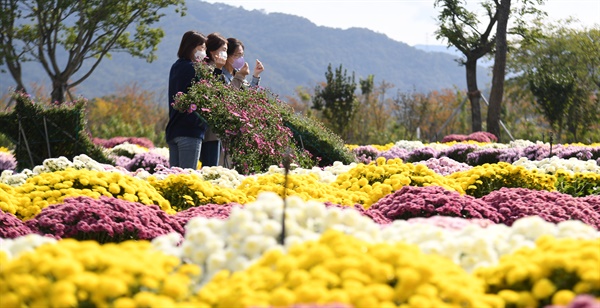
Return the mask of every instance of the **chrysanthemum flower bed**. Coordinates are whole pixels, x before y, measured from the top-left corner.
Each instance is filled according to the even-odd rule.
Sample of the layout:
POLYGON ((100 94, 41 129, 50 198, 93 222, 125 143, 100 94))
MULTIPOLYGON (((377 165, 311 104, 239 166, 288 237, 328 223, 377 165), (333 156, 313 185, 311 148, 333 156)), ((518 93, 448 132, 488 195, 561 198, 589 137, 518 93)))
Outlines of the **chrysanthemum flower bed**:
POLYGON ((544 152, 530 143, 524 147, 469 142, 425 145, 403 142, 370 148, 371 162, 309 169, 292 168, 286 181, 283 168, 272 166, 266 173, 245 175, 221 167, 187 170, 156 165, 135 170, 100 164, 82 155, 71 162, 62 158, 48 160, 32 170, 2 172, 0 184, 0 307, 148 306, 165 307, 487 307, 567 307, 571 305, 600 305, 600 167, 597 162, 598 145, 554 147, 562 157, 542 158, 544 152), (489 159, 492 148, 499 161, 477 165, 471 163, 489 159))

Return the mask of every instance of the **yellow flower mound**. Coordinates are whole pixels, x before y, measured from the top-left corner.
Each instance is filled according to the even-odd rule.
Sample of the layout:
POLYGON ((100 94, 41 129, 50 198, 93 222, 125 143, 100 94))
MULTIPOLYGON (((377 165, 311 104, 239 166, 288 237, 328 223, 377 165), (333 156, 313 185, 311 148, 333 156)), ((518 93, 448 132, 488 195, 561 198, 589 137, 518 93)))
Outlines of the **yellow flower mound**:
MULTIPOLYGON (((287 195, 294 195, 298 196, 305 201, 312 200, 323 202, 330 201, 333 203, 347 205, 353 205, 366 198, 366 195, 349 192, 333 185, 320 182, 316 174, 307 174, 305 175, 288 175, 287 190, 287 195)), ((270 174, 256 177, 249 177, 243 180, 237 189, 249 197, 256 198, 260 192, 266 191, 273 192, 283 197, 284 191, 285 177, 281 174, 270 174)))
POLYGON ((7 213, 16 214, 17 210, 18 201, 15 196, 14 188, 11 186, 0 182, 0 210, 7 213))
POLYGON ((146 180, 166 199, 169 200, 172 208, 177 212, 184 210, 191 207, 209 204, 225 204, 233 202, 243 204, 255 201, 255 197, 247 196, 242 192, 233 189, 220 187, 202 179, 198 175, 192 174, 179 174, 175 175, 170 175, 163 180, 159 180, 152 176, 146 180))
MULTIPOLYGON (((391 149, 395 144, 393 143, 387 143, 389 144, 381 145, 368 145, 379 151, 387 151, 391 149)), ((360 145, 352 144, 347 144, 344 146, 350 150, 356 149, 356 148, 360 147, 360 145)))
POLYGON ((18 201, 18 205, 16 215, 23 220, 29 219, 40 213, 42 209, 52 204, 61 203, 67 197, 89 196, 96 199, 103 195, 140 203, 148 205, 155 204, 168 213, 173 213, 168 201, 161 196, 147 181, 117 172, 109 172, 93 171, 84 169, 78 170, 69 167, 67 170, 40 174, 30 178, 23 184, 14 189, 15 197, 18 201))
POLYGON ((175 307, 189 301, 193 292, 191 288, 192 282, 200 273, 200 269, 194 265, 182 265, 177 257, 171 256, 152 250, 149 242, 143 241, 138 242, 132 241, 115 244, 101 245, 93 241, 80 242, 70 239, 66 239, 53 244, 42 245, 32 252, 25 253, 16 258, 1 264, 0 270, 0 307, 128 307, 175 307))
POLYGON ((469 170, 456 172, 447 176, 447 178, 455 181, 460 185, 462 190, 467 194, 479 198, 503 187, 512 188, 527 188, 537 190, 544 190, 551 191, 555 190, 556 177, 552 175, 538 173, 536 170, 528 170, 522 166, 515 166, 511 164, 503 162, 493 164, 486 164, 474 167, 469 170))
POLYGON ((401 304, 405 307, 502 307, 503 301, 495 295, 485 294, 484 282, 467 273, 451 261, 436 255, 427 255, 421 252, 417 246, 400 243, 388 243, 370 244, 340 232, 331 230, 326 232, 319 241, 302 243, 291 247, 287 255, 278 250, 270 250, 258 261, 246 270, 231 274, 227 271, 220 272, 198 292, 197 298, 202 303, 219 307, 283 307, 295 304, 322 304, 335 303, 351 305, 355 307, 396 307, 401 304))
POLYGON ((600 294, 600 239, 583 240, 579 239, 556 239, 549 236, 545 236, 538 239, 535 248, 524 248, 502 258, 497 266, 481 268, 473 273, 487 282, 489 293, 496 293, 504 299, 509 307, 535 307, 549 305, 566 305, 578 294, 600 294))
POLYGON ((400 158, 386 160, 384 157, 378 157, 376 161, 367 165, 363 164, 359 164, 354 168, 345 173, 339 175, 336 181, 332 185, 352 193, 362 193, 362 198, 357 202, 363 204, 367 209, 371 205, 387 195, 396 191, 407 185, 416 186, 440 186, 448 190, 464 193, 463 188, 453 180, 450 180, 436 173, 423 164, 404 163, 400 158))

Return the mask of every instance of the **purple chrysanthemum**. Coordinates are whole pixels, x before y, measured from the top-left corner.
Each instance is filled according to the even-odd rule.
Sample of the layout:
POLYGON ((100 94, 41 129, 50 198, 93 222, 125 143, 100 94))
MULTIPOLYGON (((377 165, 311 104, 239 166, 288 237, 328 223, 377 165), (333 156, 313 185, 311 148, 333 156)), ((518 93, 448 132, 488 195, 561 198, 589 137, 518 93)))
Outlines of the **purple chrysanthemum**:
POLYGON ((0 238, 15 238, 29 234, 34 233, 31 229, 27 226, 18 218, 12 214, 4 212, 0 210, 0 238))
POLYGON ((160 165, 169 167, 169 163, 168 159, 163 156, 156 153, 148 152, 142 152, 135 155, 129 162, 125 167, 128 171, 135 171, 141 168, 151 173, 155 173, 156 167, 160 165))
POLYGON ((172 232, 184 233, 183 228, 174 218, 155 205, 146 205, 110 197, 103 196, 98 199, 83 197, 66 198, 62 204, 52 205, 44 209, 36 217, 24 222, 31 230, 40 234, 51 234, 59 238, 74 238, 80 240, 92 239, 101 243, 110 242, 120 242, 135 239, 150 240, 158 236, 172 232))
POLYGON ((215 218, 222 219, 227 219, 229 216, 233 207, 236 206, 243 206, 236 203, 230 203, 226 204, 208 204, 189 208, 174 215, 174 219, 184 228, 189 220, 195 217, 215 218))
POLYGON ((444 216, 471 218, 488 219, 496 223, 501 222, 502 218, 493 207, 473 197, 465 195, 463 196, 456 192, 450 191, 438 186, 417 187, 411 186, 404 186, 402 189, 384 197, 372 205, 368 210, 378 210, 386 217, 391 220, 404 219, 419 217, 444 216))
POLYGON ((5 170, 10 170, 14 171, 15 170, 17 166, 17 162, 14 156, 10 153, 2 151, 0 151, 0 173, 5 170))
POLYGON ((503 224, 511 225, 519 218, 536 215, 549 222, 556 223, 568 220, 580 220, 600 230, 600 196, 576 197, 558 192, 541 191, 523 188, 501 188, 481 198, 481 201, 485 202, 491 207, 497 210, 499 214, 503 216, 503 224))

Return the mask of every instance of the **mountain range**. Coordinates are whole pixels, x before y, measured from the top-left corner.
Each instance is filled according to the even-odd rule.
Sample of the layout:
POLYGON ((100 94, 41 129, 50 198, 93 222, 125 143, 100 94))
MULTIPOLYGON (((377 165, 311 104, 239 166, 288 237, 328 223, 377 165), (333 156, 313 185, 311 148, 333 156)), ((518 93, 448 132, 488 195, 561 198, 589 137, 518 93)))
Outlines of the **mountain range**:
MULTIPOLYGON (((172 9, 164 9, 165 15, 157 25, 165 31, 165 36, 158 46, 157 59, 150 63, 123 53, 113 53, 111 59, 104 59, 91 76, 78 86, 76 93, 88 98, 110 95, 127 85, 135 85, 141 88, 154 91, 161 99, 166 99, 168 73, 171 65, 175 60, 181 37, 187 30, 196 30, 206 35, 213 32, 218 32, 225 37, 236 37, 245 44, 245 58, 252 70, 255 59, 260 59, 266 67, 261 77, 261 85, 270 89, 281 97, 293 96, 297 87, 301 86, 312 89, 320 82, 325 81, 325 73, 329 63, 335 68, 341 65, 350 74, 355 73, 356 82, 373 74, 377 85, 383 81, 393 84, 397 90, 424 92, 446 88, 466 89, 465 70, 456 60, 461 55, 443 46, 411 46, 365 28, 342 29, 318 26, 305 18, 281 13, 268 13, 258 10, 250 10, 219 3, 213 4, 196 0, 187 0, 187 15, 182 17, 172 9)), ((49 86, 48 79, 38 63, 24 63, 24 82, 28 85, 32 82, 49 86)), ((0 91, 5 92, 15 84, 9 73, 1 73, 0 91)), ((482 66, 478 70, 479 88, 485 88, 489 83, 488 69, 482 66)))

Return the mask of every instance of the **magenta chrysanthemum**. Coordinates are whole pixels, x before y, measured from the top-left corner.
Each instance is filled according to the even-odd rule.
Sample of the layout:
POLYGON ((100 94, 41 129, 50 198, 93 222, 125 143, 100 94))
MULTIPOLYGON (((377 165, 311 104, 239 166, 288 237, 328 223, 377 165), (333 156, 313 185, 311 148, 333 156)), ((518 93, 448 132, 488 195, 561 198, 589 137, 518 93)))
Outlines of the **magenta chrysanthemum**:
POLYGON ((115 198, 102 196, 99 200, 86 197, 65 198, 64 203, 50 206, 42 210, 40 214, 25 223, 32 231, 42 234, 51 234, 60 238, 74 238, 80 240, 92 239, 102 243, 109 242, 119 242, 129 240, 150 240, 158 236, 172 232, 184 233, 183 229, 175 219, 155 205, 145 205, 115 198))

